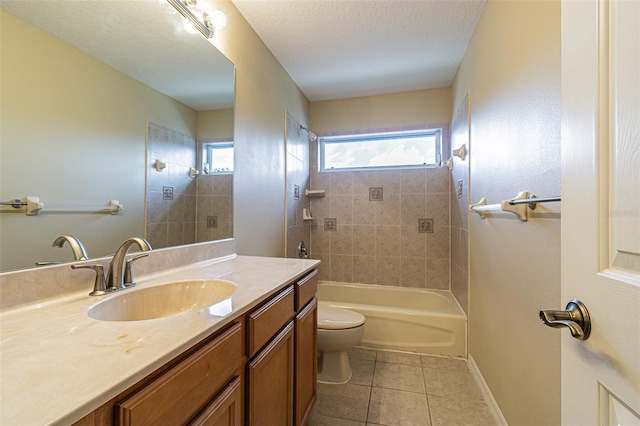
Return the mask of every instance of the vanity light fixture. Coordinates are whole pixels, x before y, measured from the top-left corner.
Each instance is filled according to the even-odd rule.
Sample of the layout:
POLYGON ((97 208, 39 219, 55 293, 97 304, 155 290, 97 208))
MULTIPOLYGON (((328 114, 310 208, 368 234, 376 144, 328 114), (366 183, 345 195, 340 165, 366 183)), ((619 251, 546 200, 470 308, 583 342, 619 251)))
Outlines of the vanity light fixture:
POLYGON ((216 28, 224 28, 226 25, 226 17, 223 12, 216 10, 212 11, 206 10, 202 0, 167 0, 188 22, 192 27, 196 29, 206 38, 212 38, 216 28))

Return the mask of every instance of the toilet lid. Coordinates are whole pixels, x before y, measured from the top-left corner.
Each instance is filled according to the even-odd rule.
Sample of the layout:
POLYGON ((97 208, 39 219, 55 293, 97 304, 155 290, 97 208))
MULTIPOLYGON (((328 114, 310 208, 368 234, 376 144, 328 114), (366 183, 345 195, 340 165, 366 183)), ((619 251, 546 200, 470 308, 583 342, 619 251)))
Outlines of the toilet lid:
POLYGON ((359 313, 345 309, 335 307, 322 304, 319 304, 318 309, 318 329, 345 329, 354 328, 363 325, 365 321, 365 317, 359 313))

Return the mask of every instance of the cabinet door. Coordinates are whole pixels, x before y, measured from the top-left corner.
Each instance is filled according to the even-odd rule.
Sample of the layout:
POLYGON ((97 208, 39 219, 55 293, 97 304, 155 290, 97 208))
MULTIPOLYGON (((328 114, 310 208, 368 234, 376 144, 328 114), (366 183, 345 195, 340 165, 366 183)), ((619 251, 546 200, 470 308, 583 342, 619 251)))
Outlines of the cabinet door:
POLYGON ((242 360, 242 343, 243 335, 240 323, 236 323, 223 333, 207 343, 139 391, 116 404, 115 411, 118 424, 124 426, 134 426, 166 424, 184 424, 202 409, 230 380, 241 366, 242 360))
POLYGON ((300 426, 304 425, 310 413, 316 398, 317 360, 317 299, 313 298, 311 302, 296 316, 295 321, 295 426, 300 426))
POLYGON ((289 426, 293 424, 293 384, 294 354, 294 325, 292 321, 248 364, 248 406, 247 421, 249 425, 262 426, 289 426))
POLYGON ((242 415, 242 402, 241 381, 240 377, 236 377, 196 418, 190 424, 190 426, 240 426, 242 415))

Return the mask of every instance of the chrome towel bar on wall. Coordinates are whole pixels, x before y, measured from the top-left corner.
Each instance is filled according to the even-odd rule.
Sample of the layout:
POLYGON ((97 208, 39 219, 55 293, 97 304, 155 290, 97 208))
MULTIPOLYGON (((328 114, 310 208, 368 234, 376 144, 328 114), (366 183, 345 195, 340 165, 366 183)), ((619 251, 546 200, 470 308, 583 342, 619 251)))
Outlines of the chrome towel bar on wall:
POLYGON ((517 196, 512 199, 503 201, 499 204, 487 204, 487 200, 483 198, 477 203, 469 205, 469 211, 479 214, 484 220, 490 211, 501 211, 515 214, 520 220, 525 222, 528 221, 528 209, 535 210, 538 203, 555 202, 561 201, 561 196, 552 197, 538 198, 534 195, 526 191, 522 191, 517 196))
MULTIPOLYGON (((42 203, 38 197, 31 196, 21 199, 16 199, 5 202, 0 202, 0 206, 10 206, 16 209, 22 209, 24 206, 24 213, 28 216, 35 216, 41 213, 51 212, 72 214, 75 213, 94 213, 115 215, 122 211, 124 207, 118 200, 110 200, 106 206, 80 205, 72 205, 68 206, 62 205, 52 205, 45 208, 43 201, 42 203)), ((0 212, 7 212, 7 210, 0 210, 0 212)))

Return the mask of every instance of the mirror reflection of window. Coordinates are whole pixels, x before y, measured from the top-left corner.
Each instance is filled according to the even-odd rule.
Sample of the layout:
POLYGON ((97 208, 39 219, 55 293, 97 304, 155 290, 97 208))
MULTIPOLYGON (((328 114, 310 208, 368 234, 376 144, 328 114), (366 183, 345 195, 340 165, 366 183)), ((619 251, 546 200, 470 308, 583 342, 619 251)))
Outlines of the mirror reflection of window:
POLYGON ((233 142, 218 142, 214 143, 207 143, 203 145, 203 160, 204 158, 202 169, 205 174, 216 174, 233 173, 234 169, 234 147, 233 142))

